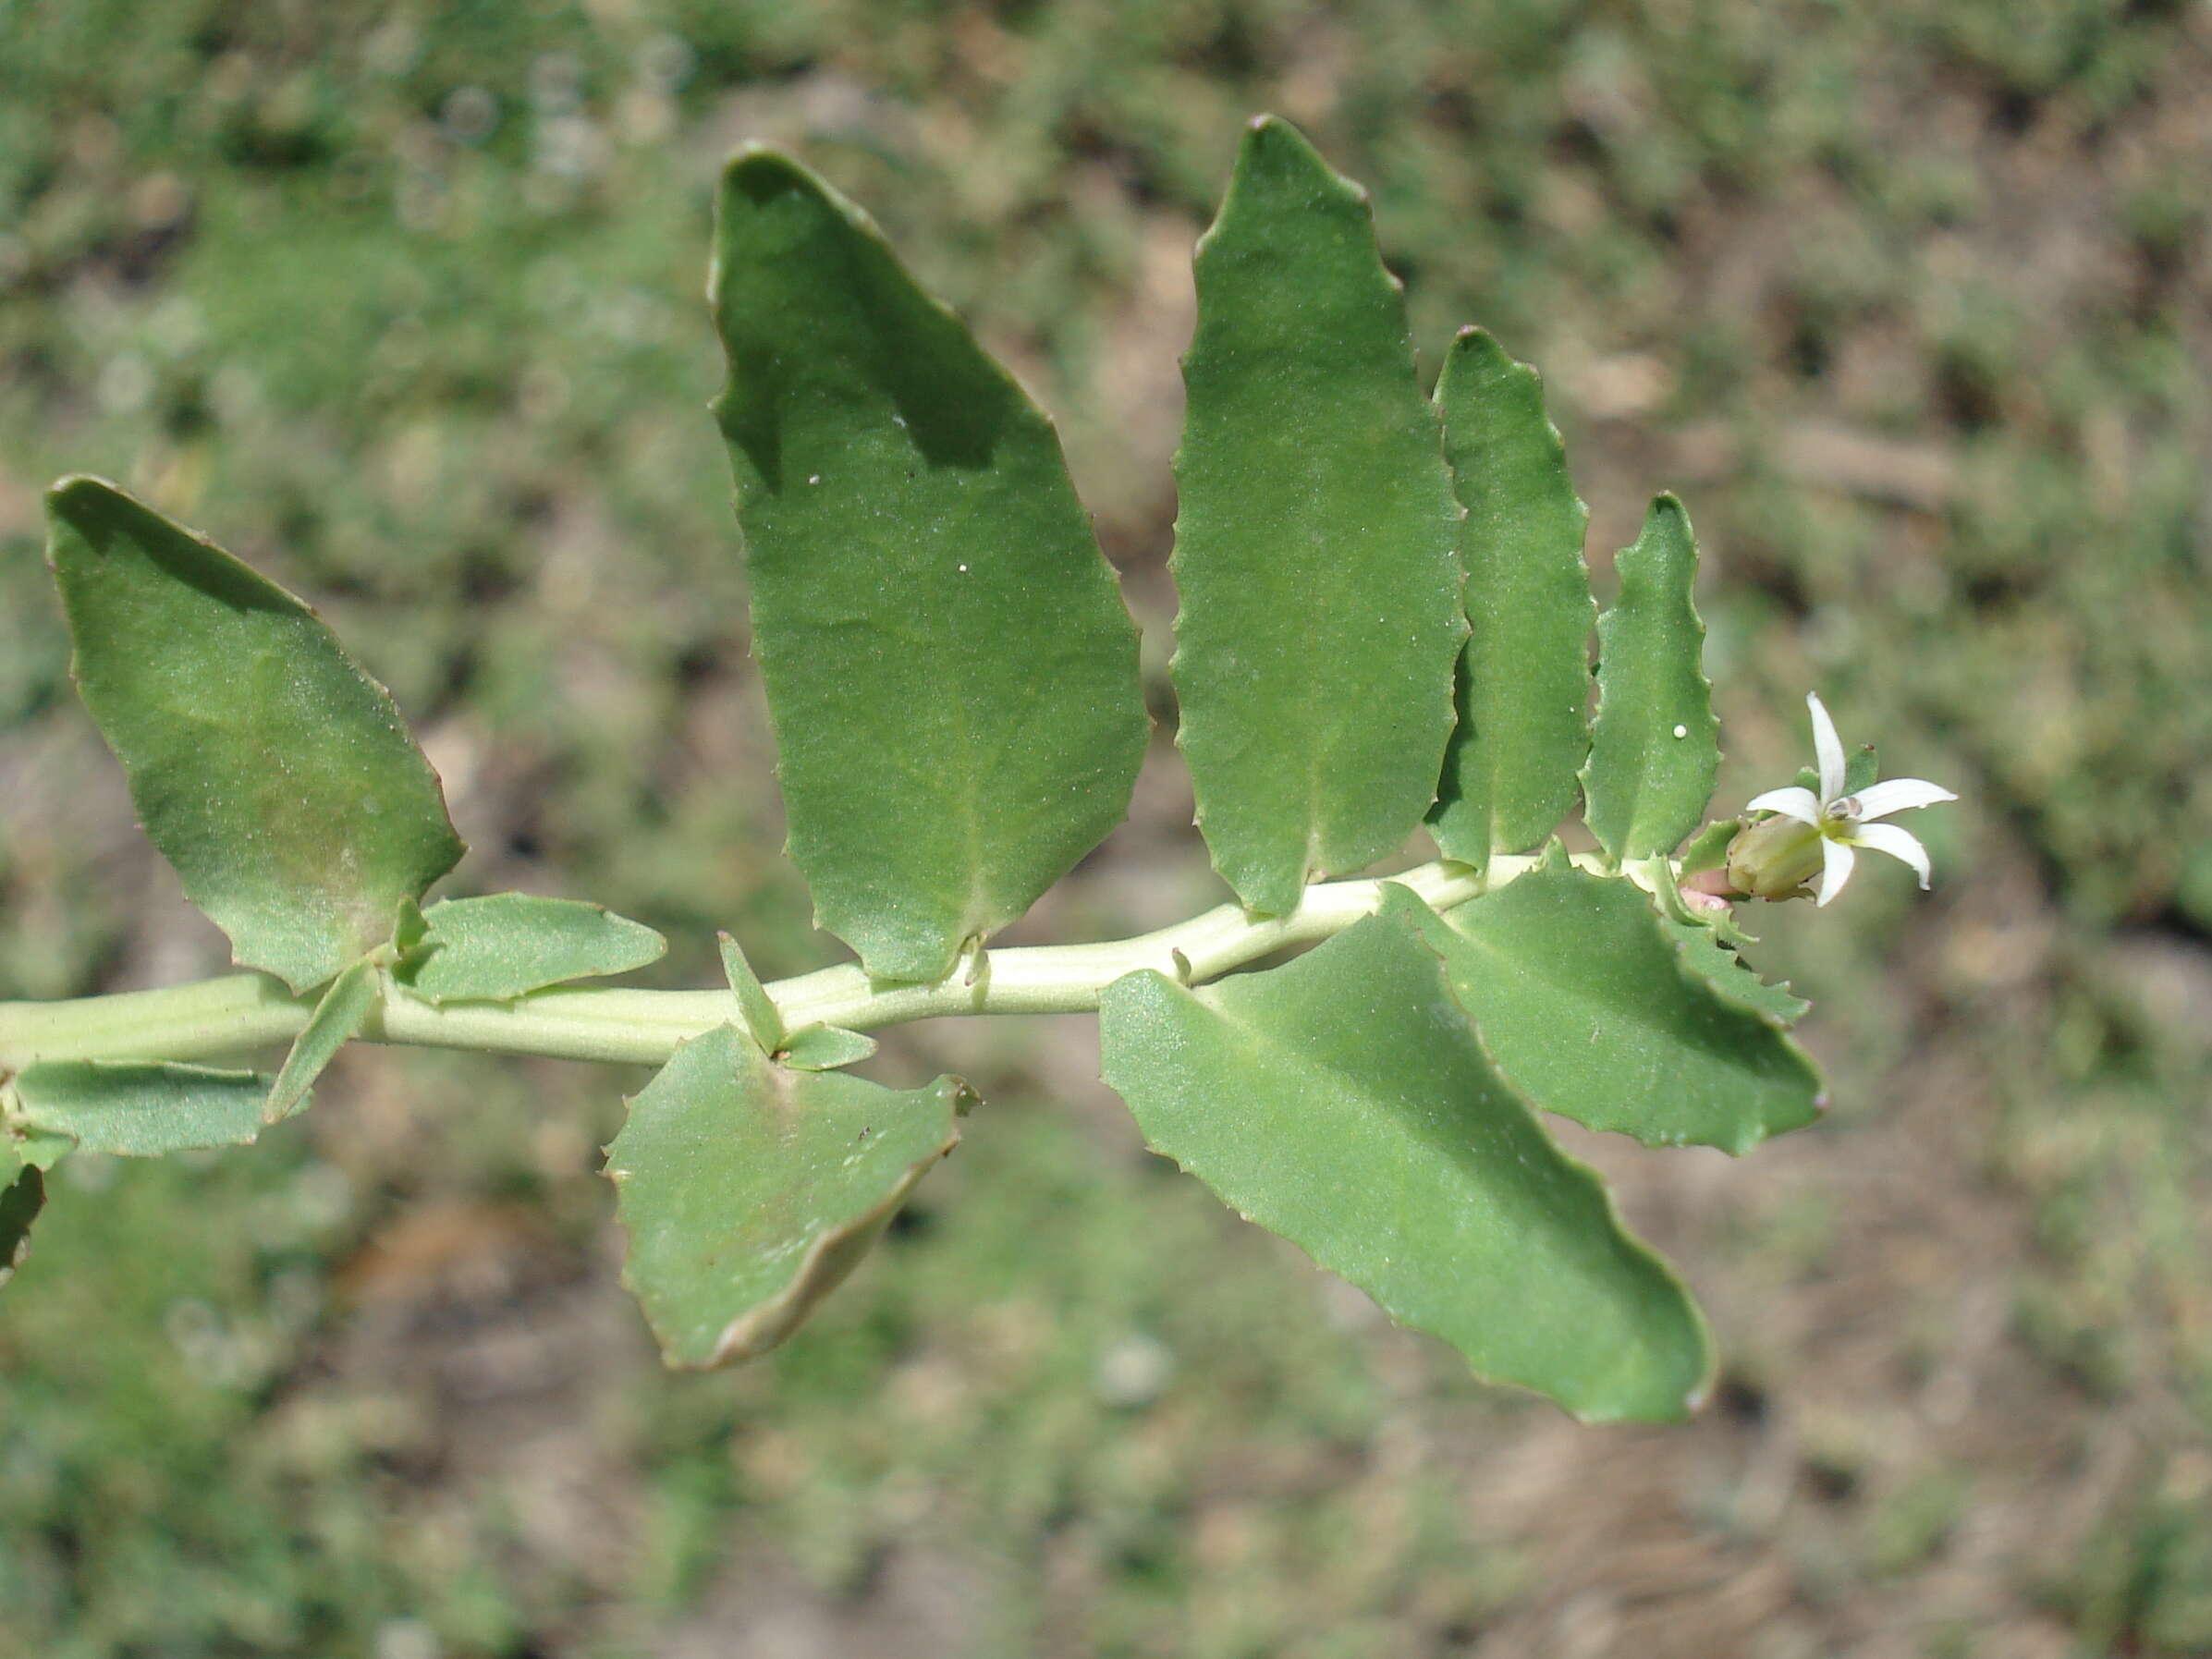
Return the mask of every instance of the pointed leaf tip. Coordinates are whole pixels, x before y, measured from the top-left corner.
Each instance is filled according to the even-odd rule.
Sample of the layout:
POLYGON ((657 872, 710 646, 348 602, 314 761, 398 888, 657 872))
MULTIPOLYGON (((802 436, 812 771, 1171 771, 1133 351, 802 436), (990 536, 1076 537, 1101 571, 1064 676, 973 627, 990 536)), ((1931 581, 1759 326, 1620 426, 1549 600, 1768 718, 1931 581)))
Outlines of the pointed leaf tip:
POLYGON ((383 979, 377 962, 364 958, 333 979, 293 1043, 271 1088, 261 1114, 263 1123, 275 1124, 307 1106, 313 1085, 341 1047, 357 1036, 382 997, 383 979))
POLYGON ((764 201, 783 193, 803 194, 818 201, 826 200, 826 188, 815 175, 789 155, 765 143, 748 141, 732 153, 725 164, 723 176, 726 188, 737 189, 754 201, 764 201))
POLYGON ((1261 113, 1248 122, 1241 147, 1248 150, 1265 149, 1286 160, 1290 160, 1308 169, 1338 177, 1302 129, 1282 116, 1270 113, 1261 113))
POLYGON ((726 978, 739 1005, 746 1031, 764 1053, 773 1055, 785 1044, 787 1027, 780 1012, 736 939, 725 931, 716 936, 726 978))

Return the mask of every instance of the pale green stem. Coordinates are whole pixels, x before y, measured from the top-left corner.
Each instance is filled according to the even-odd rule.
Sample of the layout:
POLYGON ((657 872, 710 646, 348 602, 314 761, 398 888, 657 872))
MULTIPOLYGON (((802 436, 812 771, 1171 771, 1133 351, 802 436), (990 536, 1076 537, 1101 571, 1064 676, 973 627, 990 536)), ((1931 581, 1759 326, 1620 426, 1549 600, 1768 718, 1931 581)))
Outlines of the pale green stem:
MULTIPOLYGON (((865 1031, 944 1015, 1094 1011, 1104 988, 1130 972, 1147 968, 1197 985, 1280 950, 1337 933, 1379 907, 1383 881, 1353 880, 1311 885, 1296 912, 1256 921, 1233 902, 1154 933, 1120 941, 990 950, 966 961, 951 979, 933 984, 875 983, 856 965, 837 966, 767 986, 790 1031, 824 1024, 865 1031)), ((361 1035, 373 1042, 658 1066, 684 1041, 725 1023, 743 1023, 731 992, 556 987, 510 1003, 432 1004, 392 983, 361 1035)), ((315 999, 294 997, 274 978, 251 972, 176 987, 60 1002, 0 1004, 0 1077, 41 1060, 126 1058, 186 1061, 228 1056, 287 1043, 304 1024, 315 999)), ((1487 876, 1440 860, 1392 876, 1437 909, 1450 909, 1519 876, 1537 862, 1531 857, 1494 858, 1487 876)))

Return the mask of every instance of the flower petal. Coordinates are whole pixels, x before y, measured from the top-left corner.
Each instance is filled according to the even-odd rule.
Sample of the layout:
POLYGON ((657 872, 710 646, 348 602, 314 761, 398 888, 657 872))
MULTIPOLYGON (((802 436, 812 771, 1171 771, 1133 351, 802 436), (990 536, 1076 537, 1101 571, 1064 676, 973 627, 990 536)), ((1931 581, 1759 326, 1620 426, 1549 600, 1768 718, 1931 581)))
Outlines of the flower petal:
POLYGON ((1815 883, 1815 906, 1825 906, 1840 891, 1851 873, 1856 859, 1850 846, 1835 839, 1824 836, 1821 841, 1824 867, 1815 883))
POLYGON ((1746 803, 1745 811, 1773 811, 1809 824, 1819 823, 1820 803, 1811 791, 1800 787, 1788 787, 1765 792, 1746 803))
POLYGON ((1876 783, 1858 793, 1859 817, 1863 822, 1885 817, 1894 812, 1959 799, 1953 792, 1925 780, 1912 778, 1897 778, 1876 783))
POLYGON ((1924 891, 1929 889, 1931 870, 1928 855, 1923 844, 1910 833, 1897 826, 1876 824, 1859 827, 1850 836, 1851 844, 1881 851, 1905 863, 1914 870, 1924 891))
POLYGON ((1816 694, 1808 692, 1807 701, 1811 715, 1820 787, 1820 799, 1823 803, 1832 801, 1844 793, 1846 770, 1844 750, 1833 722, 1816 694))

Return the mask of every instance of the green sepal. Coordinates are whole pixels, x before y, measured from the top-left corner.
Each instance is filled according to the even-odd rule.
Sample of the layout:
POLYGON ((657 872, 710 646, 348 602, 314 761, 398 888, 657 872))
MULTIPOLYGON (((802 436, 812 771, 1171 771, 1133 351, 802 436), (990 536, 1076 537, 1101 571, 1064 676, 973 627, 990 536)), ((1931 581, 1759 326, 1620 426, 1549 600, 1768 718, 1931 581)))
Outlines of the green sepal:
POLYGON ((783 1017, 735 938, 726 932, 716 934, 725 974, 737 1000, 748 1033, 762 1052, 772 1055, 782 1047, 787 1034, 783 1017))
POLYGON ((1276 916, 1294 909, 1309 879, 1361 869, 1397 849, 1430 810, 1453 721, 1453 673, 1464 636, 1456 503, 1440 445, 1437 412, 1421 391, 1399 287, 1381 263, 1365 191, 1334 173, 1290 125, 1265 116, 1248 128, 1219 215, 1196 250, 1196 330, 1184 363, 1188 411, 1175 467, 1179 501, 1172 566, 1180 602, 1171 671, 1180 709, 1178 740, 1190 768, 1199 822, 1216 868, 1253 912, 1276 916))
POLYGON ((61 481, 48 493, 49 555, 67 616, 76 681, 86 706, 124 766, 141 825, 180 875, 187 896, 230 936, 238 962, 278 975, 297 993, 323 983, 386 938, 397 901, 419 895, 454 865, 463 848, 448 820, 439 785, 385 689, 362 672, 307 605, 217 547, 95 478, 61 481))
MULTIPOLYGON (((1867 788, 1878 779, 1878 759, 1876 745, 1864 744, 1847 751, 1845 762, 1844 794, 1853 794, 1867 788)), ((1820 781, 1816 768, 1810 766, 1800 766, 1795 783, 1818 797, 1820 793, 1820 781)))
POLYGON ((1877 781, 1879 775, 1877 752, 1875 745, 1870 743, 1862 745, 1847 752, 1845 767, 1845 789, 1847 794, 1855 794, 1869 787, 1877 781))
POLYGON ((729 162, 719 192, 712 299, 729 371, 715 407, 731 460, 751 585, 753 642, 776 732, 792 855, 811 888, 820 923, 854 947, 874 977, 918 982, 942 980, 965 946, 1011 922, 1122 820, 1148 738, 1136 631, 1072 485, 1051 422, 953 315, 914 282, 865 214, 789 158, 749 148, 729 162))
POLYGON ((897 1092, 844 1073, 801 1071, 770 1063, 747 1033, 725 1024, 685 1043, 629 1105, 628 1122, 607 1150, 606 1172, 617 1188, 617 1211, 630 1240, 622 1280, 637 1297, 670 1365, 702 1368, 752 1357, 783 1341, 861 1260, 916 1183, 958 1142, 957 1119, 969 1097, 965 1083, 947 1078, 922 1090, 897 1092))
POLYGON ((383 989, 382 971, 376 960, 365 958, 348 968, 330 983, 294 1042, 260 1111, 263 1123, 273 1124, 295 1114, 308 1104, 312 1085, 340 1048, 358 1034, 380 998, 383 989))
POLYGON ((1191 990, 1150 970, 1119 979, 1101 997, 1105 1079, 1131 1107, 1149 1144, 1195 1175, 1241 1214, 1289 1239, 1373 1297, 1396 1320, 1449 1341, 1482 1376, 1538 1390, 1585 1420, 1677 1420, 1702 1397, 1712 1365, 1707 1333, 1692 1299, 1662 1262, 1626 1232, 1595 1176, 1558 1151, 1483 1050, 1422 931, 1434 919, 1407 889, 1388 885, 1382 910, 1286 965, 1191 990))
POLYGON ((782 1064, 798 1070, 826 1071, 855 1064, 873 1055, 879 1046, 874 1039, 863 1033, 833 1026, 816 1025, 790 1034, 775 1055, 782 1064))
POLYGON ((515 893, 440 901, 421 912, 420 936, 401 947, 398 979, 417 994, 434 1003, 459 1001, 508 1001, 555 984, 628 972, 660 959, 667 945, 658 932, 589 902, 515 893))
POLYGON ((1718 766, 1717 728, 1701 661, 1705 629, 1694 606, 1696 550, 1689 520, 1678 500, 1664 494, 1653 501, 1637 543, 1618 555, 1619 596, 1599 620, 1598 706, 1593 724, 1591 751, 1583 774, 1586 824, 1615 864, 1669 852, 1698 825, 1712 794, 1718 766))
POLYGON ((177 1152, 251 1144, 263 1128, 262 1110, 271 1080, 256 1072, 135 1060, 37 1061, 12 1080, 17 1123, 32 1133, 17 1147, 22 1161, 58 1162, 57 1142, 71 1149, 128 1156, 157 1156, 177 1152))
POLYGON ((1485 870, 1493 852, 1518 853, 1536 846, 1573 810, 1589 743, 1587 641, 1595 613, 1583 553, 1588 512, 1571 486, 1560 437, 1546 413, 1541 379, 1533 368, 1514 361, 1485 331, 1469 327, 1455 339, 1436 389, 1457 497, 1467 511, 1460 532, 1470 634, 1458 667, 1455 726, 1430 823, 1443 856, 1485 870))
POLYGON ((1740 1154, 1765 1139, 1814 1121, 1819 1111, 1820 1080, 1805 1055, 1768 1020, 1719 994, 1688 965, 1648 896, 1625 876, 1598 876, 1576 869, 1555 841, 1540 866, 1502 887, 1424 923, 1424 937, 1443 954, 1454 990, 1497 1063, 1534 1104, 1594 1128, 1626 1133, 1649 1145, 1705 1144, 1740 1154))
POLYGON ((31 1230, 44 1203, 44 1181, 41 1169, 25 1165, 0 1188, 0 1287, 6 1286, 28 1255, 31 1230))

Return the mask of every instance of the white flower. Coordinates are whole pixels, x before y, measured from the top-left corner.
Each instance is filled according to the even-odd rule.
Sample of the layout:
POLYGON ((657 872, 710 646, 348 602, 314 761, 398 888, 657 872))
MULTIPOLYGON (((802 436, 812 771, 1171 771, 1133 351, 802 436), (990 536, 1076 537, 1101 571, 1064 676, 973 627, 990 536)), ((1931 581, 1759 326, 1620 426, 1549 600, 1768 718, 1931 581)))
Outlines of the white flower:
POLYGON ((1799 786, 1770 790, 1748 801, 1745 811, 1770 812, 1810 827, 1816 833, 1821 862, 1814 885, 1816 905, 1825 906, 1841 890, 1855 866, 1855 848, 1865 848, 1893 856, 1914 870, 1923 891, 1930 885, 1930 862, 1925 848, 1915 836, 1900 828, 1873 822, 1900 811, 1956 800, 1954 793, 1926 780, 1905 778, 1879 781, 1855 794, 1845 794, 1845 755, 1831 719, 1816 694, 1807 693, 1818 767, 1819 794, 1799 786))

